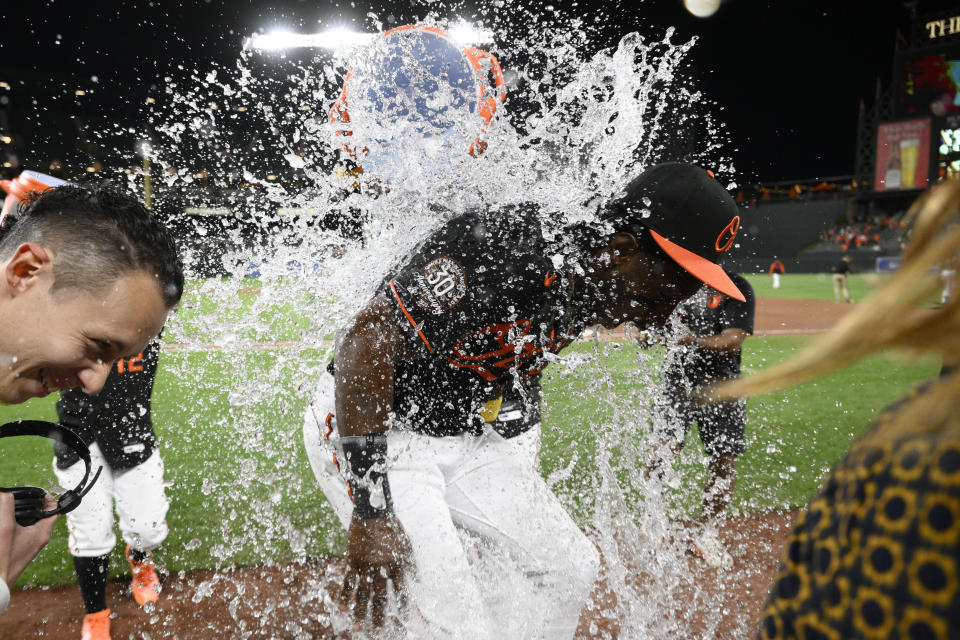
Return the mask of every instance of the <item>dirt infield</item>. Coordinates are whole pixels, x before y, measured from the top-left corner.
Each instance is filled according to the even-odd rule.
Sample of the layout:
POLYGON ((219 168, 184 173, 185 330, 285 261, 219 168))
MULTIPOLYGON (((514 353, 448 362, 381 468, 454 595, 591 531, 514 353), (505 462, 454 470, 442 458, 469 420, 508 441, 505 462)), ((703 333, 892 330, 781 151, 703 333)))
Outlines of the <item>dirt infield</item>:
MULTIPOLYGON (((108 594, 108 606, 113 610, 112 638, 182 639, 207 638, 312 638, 338 640, 352 637, 347 633, 337 633, 331 628, 322 593, 336 593, 336 582, 345 567, 339 558, 280 568, 237 569, 218 573, 206 572, 166 577, 159 605, 152 613, 140 609, 133 600, 126 583, 111 583, 108 594)), ((675 638, 751 638, 758 625, 760 612, 793 514, 780 512, 732 518, 721 534, 736 561, 731 570, 710 569, 694 557, 689 558, 689 584, 671 596, 678 620, 675 638), (700 617, 707 612, 720 620, 707 637, 699 634, 704 625, 700 617), (696 590, 696 602, 710 602, 709 611, 687 611, 690 599, 696 590)), ((80 621, 84 612, 76 585, 14 592, 10 608, 0 616, 0 635, 4 640, 42 638, 53 640, 76 640, 80 634, 80 621)), ((577 639, 630 637, 618 632, 619 625, 611 610, 612 597, 600 587, 582 616, 577 639)))
MULTIPOLYGON (((785 335, 804 335, 821 333, 830 329, 845 315, 856 308, 856 304, 835 303, 827 301, 766 298, 762 298, 757 300, 754 336, 785 335)), ((614 340, 625 339, 624 329, 619 328, 611 331, 599 329, 599 339, 614 340)))
POLYGON ((836 303, 827 301, 763 298, 758 300, 755 319, 755 335, 795 335, 821 333, 831 328, 845 315, 856 308, 855 304, 836 303))
MULTIPOLYGON (((323 595, 337 592, 333 586, 344 569, 341 559, 325 559, 294 566, 242 569, 166 576, 159 606, 152 612, 143 611, 133 602, 126 584, 110 584, 107 603, 113 611, 113 638, 185 639, 202 638, 347 638, 351 635, 332 630, 323 595)), ((696 558, 688 557, 690 584, 672 594, 676 632, 668 637, 734 639, 755 637, 766 596, 793 513, 778 512, 731 517, 721 534, 736 562, 731 570, 711 570, 696 558)), ((0 615, 0 638, 7 640, 38 638, 73 640, 79 637, 83 609, 77 586, 68 586, 15 591, 8 611, 0 615)), ((828 329, 855 305, 840 305, 829 302, 776 299, 759 299, 756 317, 756 335, 808 334, 828 329)), ((577 638, 628 638, 610 607, 616 598, 600 586, 584 611, 577 638)), ((623 338, 622 334, 603 332, 602 339, 623 338)), ((644 575, 638 570, 637 582, 642 590, 644 575)))

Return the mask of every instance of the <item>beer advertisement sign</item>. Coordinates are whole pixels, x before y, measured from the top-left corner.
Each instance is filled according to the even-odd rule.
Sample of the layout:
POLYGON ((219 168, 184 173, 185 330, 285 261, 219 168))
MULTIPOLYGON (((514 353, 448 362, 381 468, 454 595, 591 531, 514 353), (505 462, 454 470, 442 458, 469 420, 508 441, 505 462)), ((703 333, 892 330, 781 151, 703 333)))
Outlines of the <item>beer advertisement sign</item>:
POLYGON ((903 121, 886 123, 878 125, 876 165, 874 184, 874 191, 926 189, 929 177, 931 123, 929 118, 903 121))

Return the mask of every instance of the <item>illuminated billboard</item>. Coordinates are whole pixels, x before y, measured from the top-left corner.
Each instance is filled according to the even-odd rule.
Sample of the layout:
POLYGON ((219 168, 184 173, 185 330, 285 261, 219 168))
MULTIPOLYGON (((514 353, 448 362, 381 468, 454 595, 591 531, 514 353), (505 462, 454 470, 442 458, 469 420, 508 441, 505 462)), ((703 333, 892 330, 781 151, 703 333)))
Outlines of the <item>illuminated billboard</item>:
POLYGON ((960 50, 955 45, 941 52, 929 53, 905 54, 900 60, 900 85, 897 94, 897 114, 903 116, 945 115, 954 112, 960 112, 960 50))
POLYGON ((929 180, 931 129, 931 123, 929 118, 886 123, 877 126, 877 147, 874 184, 874 191, 907 190, 926 188, 929 180))

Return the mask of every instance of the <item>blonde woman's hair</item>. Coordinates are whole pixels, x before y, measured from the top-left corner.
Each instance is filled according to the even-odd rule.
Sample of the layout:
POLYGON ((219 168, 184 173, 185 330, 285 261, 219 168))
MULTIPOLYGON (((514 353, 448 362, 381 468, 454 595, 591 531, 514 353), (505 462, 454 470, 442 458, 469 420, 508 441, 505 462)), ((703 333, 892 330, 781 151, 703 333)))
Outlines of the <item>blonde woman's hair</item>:
MULTIPOLYGON (((901 266, 877 294, 847 315, 829 332, 794 358, 745 378, 719 386, 711 392, 712 397, 730 397, 760 394, 796 384, 841 368, 881 350, 896 349, 912 356, 934 353, 941 354, 945 363, 960 363, 960 297, 955 293, 938 309, 920 309, 921 305, 939 292, 940 286, 936 279, 929 277, 930 272, 960 253, 960 181, 948 180, 928 190, 913 205, 906 216, 911 226, 910 240, 904 252, 901 266)), ((908 412, 898 412, 902 417, 912 413, 913 422, 902 427, 933 429, 943 424, 955 413, 960 391, 960 370, 952 370, 926 393, 907 398, 907 402, 917 404, 908 412)))

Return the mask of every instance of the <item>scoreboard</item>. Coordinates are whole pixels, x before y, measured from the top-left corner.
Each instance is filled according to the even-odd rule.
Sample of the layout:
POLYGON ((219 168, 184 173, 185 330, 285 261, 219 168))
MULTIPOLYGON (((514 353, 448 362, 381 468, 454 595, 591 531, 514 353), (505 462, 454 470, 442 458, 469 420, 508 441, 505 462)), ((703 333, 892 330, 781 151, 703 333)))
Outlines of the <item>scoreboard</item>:
POLYGON ((960 9, 951 12, 919 17, 914 23, 909 46, 898 50, 895 55, 892 109, 893 117, 888 121, 878 123, 875 132, 874 191, 920 190, 941 179, 948 177, 960 177, 960 9))

